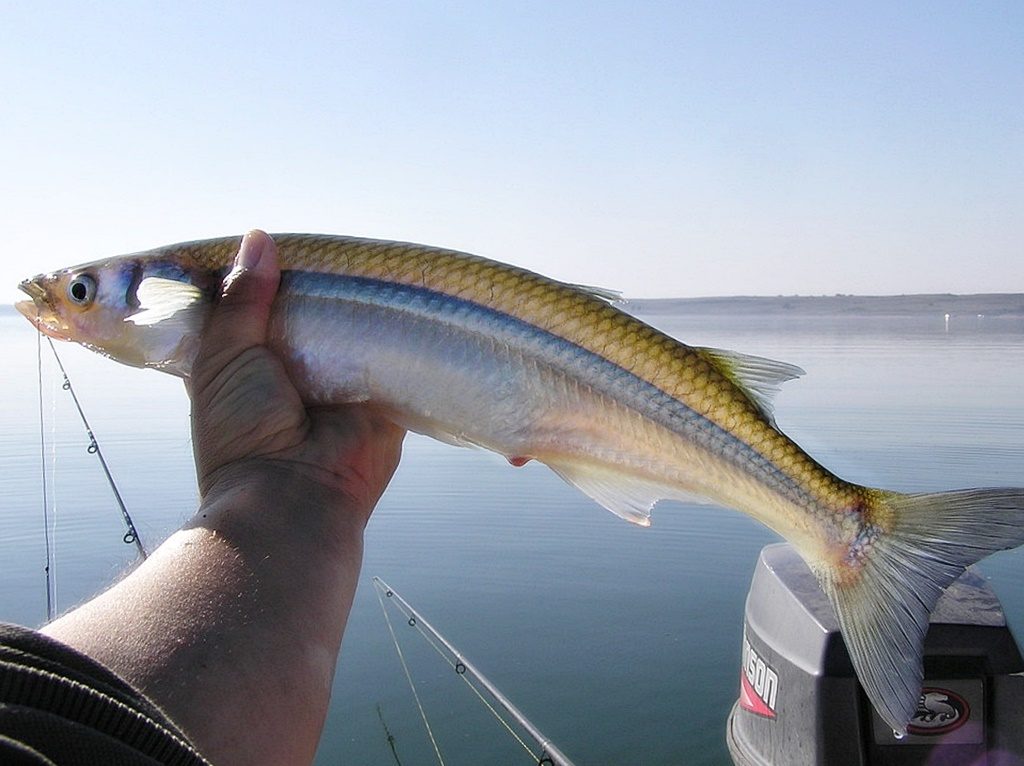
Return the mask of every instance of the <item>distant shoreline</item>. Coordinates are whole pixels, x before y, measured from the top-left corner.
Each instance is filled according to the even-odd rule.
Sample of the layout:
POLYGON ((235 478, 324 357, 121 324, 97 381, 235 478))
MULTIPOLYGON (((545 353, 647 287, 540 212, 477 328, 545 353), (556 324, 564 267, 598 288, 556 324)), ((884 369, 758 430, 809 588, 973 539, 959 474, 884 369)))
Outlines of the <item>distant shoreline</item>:
POLYGON ((932 316, 936 315, 1001 317, 1016 318, 1024 317, 1024 293, 995 293, 991 294, 917 294, 882 296, 837 295, 828 296, 747 296, 691 298, 644 299, 628 300, 626 306, 631 313, 650 315, 705 315, 812 316, 932 316))
MULTIPOLYGON (((881 296, 840 295, 824 296, 735 296, 684 298, 655 298, 627 299, 623 305, 630 313, 652 315, 815 316, 837 315, 860 316, 932 316, 937 315, 1024 318, 1024 293, 991 293, 987 294, 916 294, 881 296)), ((0 304, 0 315, 8 316, 18 315, 13 305, 0 304)))

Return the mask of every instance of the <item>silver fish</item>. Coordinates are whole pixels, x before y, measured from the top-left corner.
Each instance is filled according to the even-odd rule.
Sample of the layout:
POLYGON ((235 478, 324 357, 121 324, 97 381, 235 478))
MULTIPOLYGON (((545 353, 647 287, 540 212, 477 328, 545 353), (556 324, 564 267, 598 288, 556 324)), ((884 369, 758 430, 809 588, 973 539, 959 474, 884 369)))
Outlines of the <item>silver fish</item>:
MULTIPOLYGON (((944 588, 978 558, 1024 543, 1024 489, 964 489, 947 493, 904 494, 847 483, 816 462, 775 426, 769 400, 779 384, 802 373, 798 368, 766 359, 682 344, 614 307, 603 292, 557 282, 530 272, 467 254, 425 246, 337 236, 275 234, 284 272, 271 320, 270 346, 281 355, 307 403, 373 401, 403 426, 454 444, 479 446, 506 456, 514 465, 537 459, 609 510, 633 522, 648 525, 650 509, 660 499, 704 500, 745 511, 789 540, 813 570, 836 611, 856 672, 874 706, 896 732, 903 732, 916 709, 922 681, 922 646, 930 611, 944 588)), ((25 281, 20 287, 30 296, 18 309, 45 334, 79 343, 122 362, 187 377, 211 306, 240 242, 237 237, 180 244, 67 269, 25 281)))

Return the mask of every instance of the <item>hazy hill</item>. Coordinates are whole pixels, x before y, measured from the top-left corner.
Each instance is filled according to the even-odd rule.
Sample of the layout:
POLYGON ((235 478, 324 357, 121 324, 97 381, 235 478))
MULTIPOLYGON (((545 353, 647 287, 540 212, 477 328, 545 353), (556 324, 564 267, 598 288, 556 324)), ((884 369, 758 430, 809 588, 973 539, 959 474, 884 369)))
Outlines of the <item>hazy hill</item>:
POLYGON ((804 316, 844 315, 875 316, 895 316, 948 314, 952 316, 981 315, 992 317, 1024 317, 1024 294, 1019 293, 962 295, 950 294, 923 294, 880 296, 837 295, 831 296, 748 296, 670 299, 646 299, 628 300, 629 312, 652 315, 661 314, 686 315, 781 315, 804 316))

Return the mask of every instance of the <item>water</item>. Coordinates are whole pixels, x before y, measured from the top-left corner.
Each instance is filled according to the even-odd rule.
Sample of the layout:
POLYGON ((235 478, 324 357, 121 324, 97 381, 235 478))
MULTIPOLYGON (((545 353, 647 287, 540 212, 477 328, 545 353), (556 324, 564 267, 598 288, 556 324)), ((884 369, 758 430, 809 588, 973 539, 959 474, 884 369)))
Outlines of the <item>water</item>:
MULTIPOLYGON (((737 695, 744 600, 758 550, 775 536, 740 514, 714 508, 666 503, 656 509, 653 529, 637 529, 602 510, 537 465, 514 469, 495 456, 410 437, 401 467, 369 525, 363 574, 345 641, 318 764, 393 764, 384 725, 404 766, 436 763, 381 614, 369 577, 380 575, 413 604, 578 764, 725 763, 724 719, 737 695)), ((947 333, 939 313, 933 317, 872 318, 652 317, 654 323, 690 342, 755 353, 799 364, 808 375, 785 385, 775 405, 779 425, 822 462, 850 480, 904 490, 938 490, 962 486, 1024 485, 1024 320, 953 317, 947 333)), ((130 370, 61 343, 61 355, 144 541, 153 546, 187 518, 196 505, 185 397, 179 381, 153 372, 130 370)), ((35 337, 24 319, 0 313, 0 333, 6 352, 0 412, 0 619, 36 626, 46 617, 35 337)), ((60 389, 48 359, 44 390, 47 439, 55 445, 55 570, 59 607, 65 609, 108 584, 133 558, 116 506, 67 394, 60 389)), ((396 630, 447 764, 532 762, 417 633, 398 620, 396 630)), ((997 554, 983 564, 1016 632, 1024 636, 1024 550, 997 554)))

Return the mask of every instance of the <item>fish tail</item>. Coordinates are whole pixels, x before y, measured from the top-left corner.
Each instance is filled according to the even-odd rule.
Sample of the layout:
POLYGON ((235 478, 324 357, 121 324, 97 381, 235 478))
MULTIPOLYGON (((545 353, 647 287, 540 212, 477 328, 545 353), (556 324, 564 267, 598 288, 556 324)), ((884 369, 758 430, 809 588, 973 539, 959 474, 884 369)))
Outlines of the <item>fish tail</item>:
POLYGON ((844 562, 838 566, 818 569, 817 574, 836 611, 845 642, 860 681, 880 716, 900 735, 916 711, 923 679, 923 645, 931 612, 943 590, 962 574, 965 568, 991 553, 1024 544, 1024 488, 974 489, 924 494, 872 493, 877 525, 866 523, 844 562))

